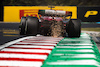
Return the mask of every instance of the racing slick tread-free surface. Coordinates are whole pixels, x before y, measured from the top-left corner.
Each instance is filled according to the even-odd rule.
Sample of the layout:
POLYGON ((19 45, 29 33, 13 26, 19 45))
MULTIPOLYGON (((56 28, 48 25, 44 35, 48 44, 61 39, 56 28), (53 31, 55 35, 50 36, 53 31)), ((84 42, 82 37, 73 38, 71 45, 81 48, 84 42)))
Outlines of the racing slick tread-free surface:
POLYGON ((26 35, 35 35, 33 36, 37 35, 39 26, 39 21, 37 17, 29 17, 31 16, 27 17, 26 24, 26 35))

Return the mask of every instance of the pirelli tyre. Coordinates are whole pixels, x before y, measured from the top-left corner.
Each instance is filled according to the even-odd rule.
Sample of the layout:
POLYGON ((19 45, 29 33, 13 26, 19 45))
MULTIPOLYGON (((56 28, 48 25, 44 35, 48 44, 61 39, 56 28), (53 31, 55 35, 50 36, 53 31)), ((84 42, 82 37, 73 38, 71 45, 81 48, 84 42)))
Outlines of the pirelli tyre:
POLYGON ((26 21, 26 17, 21 17, 21 21, 19 27, 20 36, 21 35, 25 35, 25 31, 26 21))
POLYGON ((67 30, 68 36, 69 37, 80 37, 81 31, 81 20, 77 19, 75 20, 71 20, 68 22, 68 26, 66 30, 67 30))
POLYGON ((26 25, 25 32, 26 30, 26 35, 35 35, 33 36, 37 35, 39 26, 39 21, 37 17, 32 17, 30 16, 26 18, 27 20, 26 21, 26 25))

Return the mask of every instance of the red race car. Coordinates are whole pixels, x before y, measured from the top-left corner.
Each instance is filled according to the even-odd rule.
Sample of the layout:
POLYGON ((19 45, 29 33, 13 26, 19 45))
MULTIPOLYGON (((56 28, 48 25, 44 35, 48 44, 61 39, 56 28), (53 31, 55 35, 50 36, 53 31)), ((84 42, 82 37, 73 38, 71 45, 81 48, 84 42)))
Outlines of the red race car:
POLYGON ((54 10, 40 10, 38 11, 39 17, 40 18, 30 16, 26 17, 22 17, 21 20, 21 22, 19 27, 20 31, 20 35, 35 35, 39 34, 47 36, 51 36, 49 35, 58 37, 61 36, 66 36, 66 33, 68 33, 68 37, 80 37, 81 29, 81 21, 78 19, 71 19, 72 14, 73 13, 68 11, 54 10), (70 16, 70 18, 68 19, 65 18, 68 16, 70 16))

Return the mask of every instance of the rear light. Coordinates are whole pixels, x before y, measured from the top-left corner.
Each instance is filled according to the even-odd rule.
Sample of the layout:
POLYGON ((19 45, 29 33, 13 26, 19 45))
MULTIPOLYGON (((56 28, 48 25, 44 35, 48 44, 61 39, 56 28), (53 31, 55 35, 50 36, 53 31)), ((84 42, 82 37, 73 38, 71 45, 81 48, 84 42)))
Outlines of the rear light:
POLYGON ((43 25, 40 26, 43 27, 43 25))

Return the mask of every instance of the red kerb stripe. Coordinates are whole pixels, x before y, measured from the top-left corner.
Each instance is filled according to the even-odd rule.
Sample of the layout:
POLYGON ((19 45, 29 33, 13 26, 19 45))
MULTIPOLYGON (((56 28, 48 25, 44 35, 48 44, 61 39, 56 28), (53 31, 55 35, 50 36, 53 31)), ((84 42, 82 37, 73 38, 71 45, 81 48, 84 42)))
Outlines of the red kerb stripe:
POLYGON ((41 59, 34 59, 22 58, 9 58, 11 57, 7 58, 2 57, 2 59, 0 56, 0 60, 5 60, 9 61, 7 60, 13 61, 11 60, 16 61, 36 61, 43 62, 45 60, 41 59))
POLYGON ((17 47, 5 47, 8 48, 20 49, 36 49, 47 50, 51 50, 53 49, 43 48, 29 48, 17 47))
POLYGON ((0 66, 1 67, 37 67, 35 66, 0 66))
POLYGON ((0 53, 8 53, 19 54, 31 54, 42 55, 49 55, 49 53, 40 53, 28 52, 20 52, 8 51, 0 51, 0 53))

